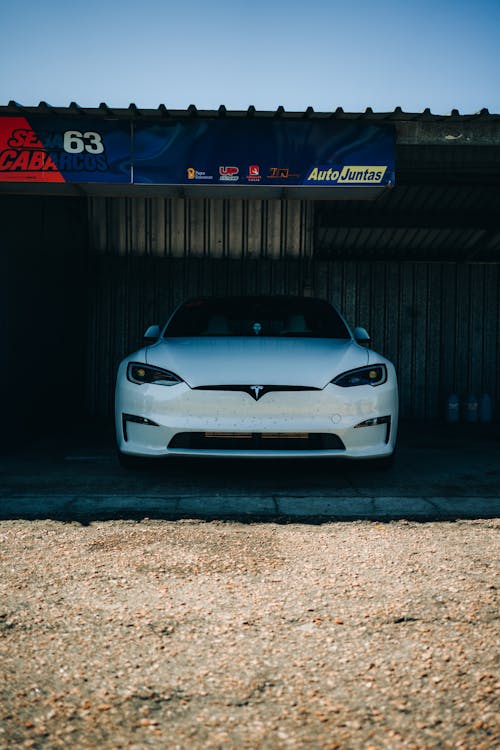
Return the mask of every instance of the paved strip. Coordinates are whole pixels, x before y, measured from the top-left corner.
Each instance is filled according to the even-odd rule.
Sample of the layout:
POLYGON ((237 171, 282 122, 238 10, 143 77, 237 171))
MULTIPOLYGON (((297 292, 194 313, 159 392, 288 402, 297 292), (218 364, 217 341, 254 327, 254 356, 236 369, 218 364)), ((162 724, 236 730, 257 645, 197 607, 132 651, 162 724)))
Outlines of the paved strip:
POLYGON ((167 497, 145 494, 138 495, 130 494, 55 495, 38 493, 11 496, 0 500, 0 519, 39 518, 51 518, 67 521, 88 521, 116 517, 145 518, 202 518, 213 519, 230 518, 252 520, 268 519, 339 520, 394 520, 398 519, 419 520, 445 520, 500 517, 500 497, 485 497, 363 496, 326 496, 228 495, 174 495, 167 497))

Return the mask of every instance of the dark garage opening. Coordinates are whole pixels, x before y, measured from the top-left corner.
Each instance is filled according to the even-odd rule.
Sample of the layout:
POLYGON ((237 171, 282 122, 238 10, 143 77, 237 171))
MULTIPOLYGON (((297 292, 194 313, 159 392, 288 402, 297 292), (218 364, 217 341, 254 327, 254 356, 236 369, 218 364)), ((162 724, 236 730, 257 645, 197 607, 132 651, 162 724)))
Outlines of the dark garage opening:
POLYGON ((3 418, 2 443, 6 447, 66 424, 78 422, 85 416, 85 359, 87 351, 88 289, 88 243, 86 199, 62 198, 35 196, 1 196, 0 201, 1 242, 0 263, 0 317, 2 333, 2 362, 0 379, 3 398, 3 418))

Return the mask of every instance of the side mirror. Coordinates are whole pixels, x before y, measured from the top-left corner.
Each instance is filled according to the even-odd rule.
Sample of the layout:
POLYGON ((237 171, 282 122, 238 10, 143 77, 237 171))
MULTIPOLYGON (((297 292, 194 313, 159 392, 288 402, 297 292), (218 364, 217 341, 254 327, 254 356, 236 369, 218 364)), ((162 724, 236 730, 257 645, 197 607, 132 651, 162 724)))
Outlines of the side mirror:
POLYGON ((160 327, 157 325, 152 325, 147 328, 143 338, 145 342, 155 342, 159 338, 160 334, 160 327))
POLYGON ((370 346, 371 342, 371 338, 367 331, 362 327, 356 327, 354 330, 354 337, 357 343, 361 345, 366 347, 370 346))

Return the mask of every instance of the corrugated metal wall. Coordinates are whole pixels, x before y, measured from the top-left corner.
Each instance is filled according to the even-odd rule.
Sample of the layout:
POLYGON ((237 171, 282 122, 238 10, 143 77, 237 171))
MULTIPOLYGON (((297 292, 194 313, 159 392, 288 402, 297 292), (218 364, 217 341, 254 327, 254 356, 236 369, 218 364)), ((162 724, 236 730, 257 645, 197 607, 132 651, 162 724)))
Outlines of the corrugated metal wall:
POLYGON ((92 247, 100 253, 162 257, 257 258, 303 257, 311 251, 313 205, 305 201, 227 200, 208 199, 92 198, 90 202, 90 226, 92 247))
POLYGON ((103 415, 111 413, 115 371, 120 358, 141 345, 142 332, 149 323, 162 322, 175 305, 190 295, 233 293, 302 293, 306 289, 337 304, 352 325, 364 325, 372 334, 374 347, 394 361, 399 373, 403 417, 432 419, 443 415, 446 397, 451 390, 465 396, 469 391, 490 393, 498 405, 500 394, 498 373, 500 369, 500 264, 317 260, 311 259, 311 206, 301 202, 141 200, 92 200, 90 232, 94 245, 90 277, 87 373, 87 403, 90 414, 103 415))

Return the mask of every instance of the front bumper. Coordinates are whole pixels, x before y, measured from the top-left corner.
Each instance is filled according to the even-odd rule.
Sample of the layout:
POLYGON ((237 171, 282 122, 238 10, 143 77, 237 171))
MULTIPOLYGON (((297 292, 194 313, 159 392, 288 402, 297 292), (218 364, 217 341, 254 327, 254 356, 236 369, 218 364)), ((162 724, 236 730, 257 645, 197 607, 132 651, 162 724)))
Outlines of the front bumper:
POLYGON ((389 456, 393 453, 397 434, 398 408, 397 383, 393 377, 380 387, 364 386, 345 388, 329 384, 323 390, 270 392, 257 401, 246 393, 233 391, 207 391, 190 389, 184 382, 173 386, 149 385, 135 385, 119 375, 117 385, 115 414, 118 448, 122 453, 147 457, 192 456, 250 458, 311 457, 365 459, 389 456), (381 417, 389 417, 389 424, 384 423, 359 427, 361 423, 381 417), (177 437, 191 433, 192 440, 177 437))

